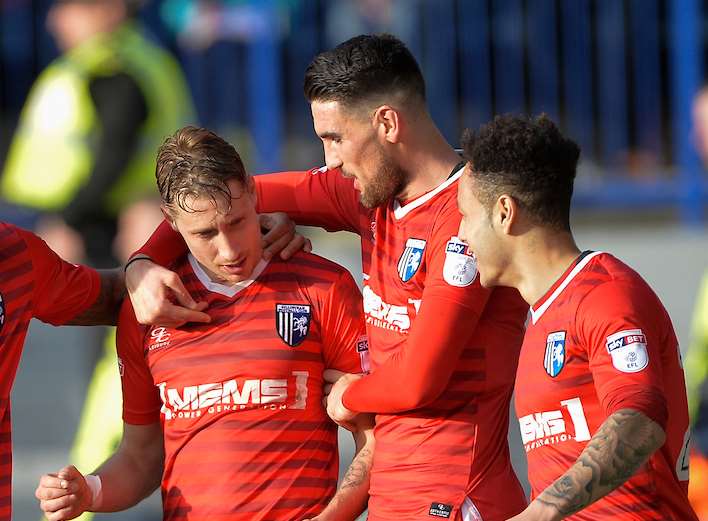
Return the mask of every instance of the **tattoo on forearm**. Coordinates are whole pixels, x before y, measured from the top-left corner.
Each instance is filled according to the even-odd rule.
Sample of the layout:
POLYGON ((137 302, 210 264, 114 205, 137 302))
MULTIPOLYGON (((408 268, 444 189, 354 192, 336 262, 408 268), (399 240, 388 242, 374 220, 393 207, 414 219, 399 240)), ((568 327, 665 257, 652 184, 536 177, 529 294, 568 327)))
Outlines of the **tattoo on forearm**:
POLYGON ((588 443, 576 462, 568 471, 540 494, 537 500, 556 509, 563 517, 581 510, 593 502, 607 494, 622 484, 635 473, 664 442, 665 434, 659 425, 640 412, 630 409, 622 409, 609 416, 588 443))
POLYGON ((116 325, 118 314, 122 302, 126 292, 124 278, 122 269, 116 269, 114 270, 99 270, 101 285, 99 294, 93 305, 70 321, 69 324, 74 325, 116 325))
POLYGON ((343 478, 340 489, 344 489, 352 487, 357 487, 368 480, 372 459, 372 451, 364 447, 355 457, 350 465, 343 478))

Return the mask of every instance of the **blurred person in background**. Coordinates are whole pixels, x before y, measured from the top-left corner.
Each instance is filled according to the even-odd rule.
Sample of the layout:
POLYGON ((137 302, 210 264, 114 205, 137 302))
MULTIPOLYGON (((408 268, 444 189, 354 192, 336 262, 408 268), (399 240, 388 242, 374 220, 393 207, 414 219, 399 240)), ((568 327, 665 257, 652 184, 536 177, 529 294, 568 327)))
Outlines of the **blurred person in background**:
MULTIPOLYGON (((97 467, 113 453, 120 442, 123 430, 121 414, 122 393, 116 351, 116 339, 115 328, 110 328, 105 338, 103 355, 97 364, 87 390, 86 397, 74 443, 71 449, 70 459, 80 471, 87 473, 97 467)), ((118 221, 118 231, 113 244, 114 255, 123 263, 127 261, 132 252, 141 246, 163 219, 158 198, 144 198, 128 205, 120 214, 118 221)), ((95 515, 91 512, 86 512, 77 519, 88 521, 95 515)))
POLYGON ((704 166, 708 168, 708 86, 703 86, 698 92, 693 99, 692 106, 693 140, 695 148, 702 161, 704 166))
POLYGON ((56 0, 48 13, 47 26, 63 53, 41 73, 30 93, 10 148, 0 184, 1 196, 12 204, 35 209, 43 214, 37 225, 37 231, 64 258, 77 262, 85 257, 94 266, 102 267, 116 265, 110 253, 119 212, 128 202, 146 193, 154 193, 154 152, 166 135, 193 119, 192 102, 180 67, 170 55, 147 39, 133 18, 139 5, 134 0, 56 0))
POLYGON ((708 521, 708 271, 703 278, 696 301, 693 318, 691 339, 691 343, 687 352, 685 365, 687 390, 689 410, 692 426, 691 479, 689 489, 689 498, 701 521, 708 521))
POLYGON ((394 34, 407 44, 411 44, 418 29, 418 0, 334 0, 327 3, 326 16, 326 33, 328 46, 332 47, 359 34, 374 34, 389 33, 394 34))
MULTIPOLYGON (((706 271, 696 299, 691 332, 691 343, 687 351, 685 367, 689 412, 692 425, 691 478, 689 489, 689 498, 701 521, 708 521, 708 271, 706 271)), ((705 168, 708 168, 708 85, 704 85, 693 98, 692 107, 693 140, 694 146, 705 168)))

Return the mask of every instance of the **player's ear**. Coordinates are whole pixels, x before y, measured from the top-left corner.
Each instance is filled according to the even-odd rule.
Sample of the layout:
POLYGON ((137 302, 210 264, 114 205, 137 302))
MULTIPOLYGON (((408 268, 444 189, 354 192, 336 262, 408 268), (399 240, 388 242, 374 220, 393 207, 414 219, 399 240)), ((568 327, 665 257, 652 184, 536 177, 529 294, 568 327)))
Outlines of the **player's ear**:
POLYGON ((381 105, 374 112, 373 119, 373 123, 380 138, 384 141, 391 143, 396 143, 400 140, 401 126, 401 115, 398 110, 388 105, 381 105))
POLYGON ((170 224, 173 229, 173 230, 178 231, 178 230, 174 221, 174 219, 171 214, 168 208, 163 204, 160 204, 160 209, 165 220, 170 224))
POLYGON ((246 181, 246 190, 255 205, 257 205, 257 192, 254 177, 249 175, 246 181))
POLYGON ((497 198, 495 210, 496 223, 506 235, 511 235, 511 228, 518 218, 518 213, 519 209, 518 204, 514 198, 507 194, 502 194, 497 198))

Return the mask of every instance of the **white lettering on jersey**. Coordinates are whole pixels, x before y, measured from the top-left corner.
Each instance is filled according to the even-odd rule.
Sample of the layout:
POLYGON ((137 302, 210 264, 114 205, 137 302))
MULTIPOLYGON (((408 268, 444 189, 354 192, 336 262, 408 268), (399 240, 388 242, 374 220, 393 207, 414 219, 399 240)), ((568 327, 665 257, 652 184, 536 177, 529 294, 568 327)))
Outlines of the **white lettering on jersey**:
POLYGON ((308 394, 307 387, 308 371, 292 371, 295 378, 295 401, 290 407, 286 403, 288 396, 288 379, 251 379, 240 381, 233 379, 218 383, 209 383, 183 387, 182 389, 167 387, 167 382, 158 383, 161 399, 163 404, 160 411, 168 421, 177 418, 196 418, 205 413, 211 414, 220 412, 252 409, 259 406, 265 409, 276 410, 289 408, 294 409, 305 409, 308 394))
POLYGON ((642 370, 648 365, 649 361, 646 338, 641 329, 633 329, 629 330, 623 330, 607 337, 607 349, 611 356, 614 367, 620 371, 627 373, 634 373, 642 370))
POLYGON ((568 432, 562 410, 557 410, 534 413, 519 418, 520 429, 523 443, 527 452, 544 445, 548 445, 571 440, 580 441, 588 441, 591 437, 580 398, 573 398, 559 402, 561 406, 566 408, 573 424, 575 436, 568 432))
POLYGON ((389 304, 384 302, 368 285, 365 285, 363 291, 364 312, 366 316, 366 322, 380 328, 406 333, 410 327, 411 321, 408 312, 408 307, 389 304))

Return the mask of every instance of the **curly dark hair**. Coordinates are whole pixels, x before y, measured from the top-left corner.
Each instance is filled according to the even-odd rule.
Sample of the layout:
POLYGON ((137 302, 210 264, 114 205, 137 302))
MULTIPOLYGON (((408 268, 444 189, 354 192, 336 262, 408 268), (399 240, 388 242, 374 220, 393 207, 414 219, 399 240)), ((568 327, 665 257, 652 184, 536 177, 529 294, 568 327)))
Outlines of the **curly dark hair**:
POLYGON ((563 136, 557 127, 547 115, 543 114, 534 118, 510 115, 499 115, 476 131, 466 130, 461 139, 465 157, 471 164, 478 199, 490 211, 493 204, 499 196, 505 193, 513 197, 539 224, 566 231, 570 231, 569 216, 573 186, 580 150, 575 142, 563 136))
POLYGON ((172 136, 168 137, 158 150, 156 169, 157 184, 163 202, 168 209, 172 209, 176 206, 190 212, 195 210, 188 205, 188 199, 199 197, 209 197, 217 205, 217 197, 230 203, 233 196, 227 183, 234 179, 240 182, 244 187, 248 186, 249 176, 246 172, 241 159, 234 147, 209 129, 187 126, 176 131, 172 136))
POLYGON ((407 103, 417 102, 421 104, 425 103, 425 86, 423 77, 417 62, 406 46, 397 37, 387 34, 381 35, 360 35, 345 41, 333 49, 324 52, 316 56, 306 69, 304 81, 304 95, 308 102, 319 101, 335 101, 349 107, 364 101, 381 96, 399 95, 407 103))

